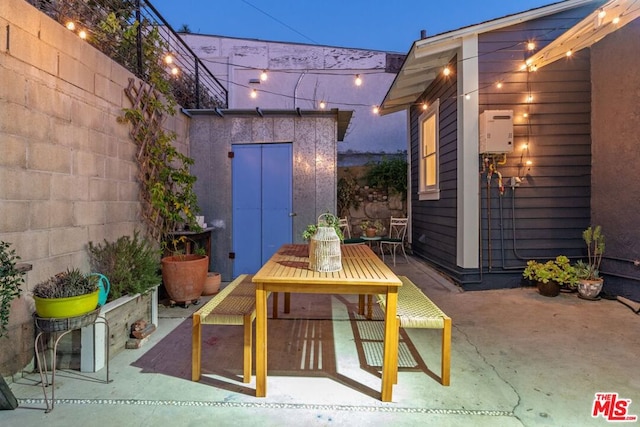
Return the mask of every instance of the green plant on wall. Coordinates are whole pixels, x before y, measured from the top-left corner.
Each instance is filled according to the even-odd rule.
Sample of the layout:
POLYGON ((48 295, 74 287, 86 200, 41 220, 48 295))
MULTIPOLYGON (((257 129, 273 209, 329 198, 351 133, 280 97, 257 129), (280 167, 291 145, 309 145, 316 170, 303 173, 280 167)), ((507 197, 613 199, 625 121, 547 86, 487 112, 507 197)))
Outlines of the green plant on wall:
POLYGON ((373 187, 383 188, 388 191, 392 190, 402 195, 404 201, 406 197, 407 187, 407 162, 403 159, 397 158, 389 159, 384 159, 377 163, 369 163, 370 167, 366 175, 366 179, 368 184, 373 187))
POLYGON ((15 250, 10 249, 10 243, 0 241, 0 337, 6 334, 9 321, 10 310, 12 301, 16 298, 20 297, 21 293, 21 287, 24 282, 22 274, 17 268, 16 263, 20 258, 15 254, 15 250))

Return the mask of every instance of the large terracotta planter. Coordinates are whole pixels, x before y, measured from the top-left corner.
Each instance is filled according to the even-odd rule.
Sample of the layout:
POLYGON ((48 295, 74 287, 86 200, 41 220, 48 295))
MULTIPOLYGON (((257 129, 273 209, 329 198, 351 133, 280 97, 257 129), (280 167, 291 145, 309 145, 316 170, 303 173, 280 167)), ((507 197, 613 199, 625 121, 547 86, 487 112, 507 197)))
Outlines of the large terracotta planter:
POLYGON ((171 301, 177 303, 190 303, 198 300, 202 294, 207 275, 209 264, 209 260, 208 256, 191 254, 165 257, 161 260, 163 284, 171 301))

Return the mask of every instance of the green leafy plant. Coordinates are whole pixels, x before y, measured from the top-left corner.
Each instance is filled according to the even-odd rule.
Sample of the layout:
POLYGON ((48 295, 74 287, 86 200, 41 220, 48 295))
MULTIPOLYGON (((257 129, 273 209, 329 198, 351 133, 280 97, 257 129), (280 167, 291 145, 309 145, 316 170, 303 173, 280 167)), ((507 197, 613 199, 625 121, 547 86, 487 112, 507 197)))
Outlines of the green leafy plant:
POLYGON ((591 280, 595 280, 599 278, 599 271, 603 254, 605 250, 605 238, 603 232, 602 234, 601 226, 598 225, 594 227, 589 226, 582 234, 583 239, 587 247, 587 262, 579 261, 576 264, 579 279, 591 280))
POLYGON ((158 285, 162 281, 159 273, 160 257, 160 250, 154 249, 146 239, 141 238, 137 230, 133 236, 123 236, 112 242, 105 241, 101 244, 96 244, 89 242, 90 261, 93 271, 105 275, 109 280, 111 286, 107 301, 116 299, 124 295, 144 294, 158 285))
POLYGON ((98 290, 98 278, 95 276, 90 276, 84 275, 78 268, 68 269, 64 272, 59 273, 34 286, 32 292, 34 296, 45 299, 58 298, 66 298, 89 294, 98 290))
POLYGON ((550 260, 544 263, 533 260, 529 260, 526 267, 523 272, 523 277, 535 282, 549 283, 550 281, 554 281, 561 285, 573 288, 577 285, 577 278, 575 269, 570 263, 568 257, 561 255, 554 260, 550 260))
POLYGON ((376 230, 376 233, 380 233, 384 230, 384 226, 380 220, 377 220, 365 219, 360 222, 360 226, 363 231, 367 229, 372 228, 376 230))
POLYGON ((17 262, 21 258, 15 254, 15 250, 9 248, 11 243, 0 241, 0 337, 6 334, 9 321, 10 310, 12 301, 16 298, 20 297, 21 293, 21 287, 24 282, 23 276, 17 267, 17 262))
POLYGON ((339 218, 334 215, 327 212, 323 216, 318 224, 309 224, 305 229, 302 234, 303 240, 310 240, 317 232, 319 226, 328 227, 332 227, 341 241, 344 240, 344 236, 340 227, 339 218))
POLYGON ((403 199, 406 198, 407 186, 407 172, 408 163, 403 159, 396 158, 392 159, 384 159, 378 163, 370 164, 370 168, 366 175, 366 179, 369 185, 385 189, 388 191, 391 189, 402 195, 403 199))

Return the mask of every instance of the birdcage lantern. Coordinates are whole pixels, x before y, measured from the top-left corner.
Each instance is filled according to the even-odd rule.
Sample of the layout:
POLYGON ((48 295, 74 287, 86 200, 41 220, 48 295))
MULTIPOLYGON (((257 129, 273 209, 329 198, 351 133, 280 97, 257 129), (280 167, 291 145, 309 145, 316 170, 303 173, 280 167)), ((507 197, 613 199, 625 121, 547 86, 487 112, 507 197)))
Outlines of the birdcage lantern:
POLYGON ((342 269, 340 239, 335 230, 332 223, 337 219, 331 214, 326 213, 318 216, 318 229, 314 236, 311 237, 311 246, 310 261, 309 265, 310 269, 321 272, 334 272, 342 269))

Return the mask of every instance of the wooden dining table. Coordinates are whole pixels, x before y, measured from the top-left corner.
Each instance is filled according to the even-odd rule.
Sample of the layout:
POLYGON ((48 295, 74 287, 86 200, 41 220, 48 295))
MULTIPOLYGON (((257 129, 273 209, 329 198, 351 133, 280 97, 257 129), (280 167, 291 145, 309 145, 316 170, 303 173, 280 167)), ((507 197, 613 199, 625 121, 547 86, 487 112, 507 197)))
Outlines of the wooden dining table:
POLYGON ((268 292, 327 294, 386 294, 385 326, 382 370, 381 401, 391 402, 393 387, 397 377, 398 347, 397 298, 398 290, 402 283, 386 264, 366 245, 341 245, 342 269, 336 272, 320 272, 310 269, 308 265, 308 245, 288 244, 282 246, 253 277, 256 288, 256 397, 267 397, 267 300, 268 292))

